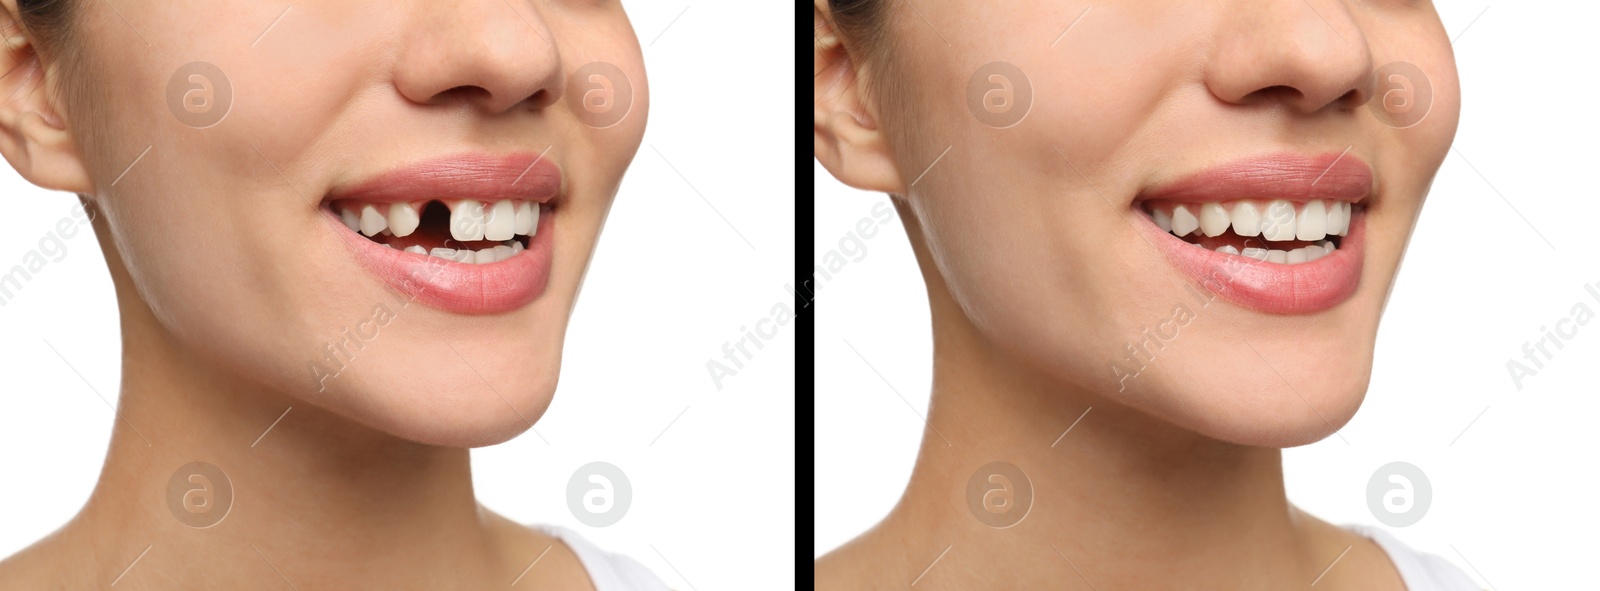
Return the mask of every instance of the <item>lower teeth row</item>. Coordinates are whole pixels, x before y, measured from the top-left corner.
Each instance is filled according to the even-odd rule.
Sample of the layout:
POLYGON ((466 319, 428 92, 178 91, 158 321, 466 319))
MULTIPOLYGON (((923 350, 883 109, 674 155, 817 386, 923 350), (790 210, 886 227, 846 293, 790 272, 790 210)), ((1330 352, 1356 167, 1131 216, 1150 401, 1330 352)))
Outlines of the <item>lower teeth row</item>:
MULTIPOLYGON (((1315 261, 1337 250, 1332 241, 1325 240, 1316 244, 1287 251, 1283 250, 1246 247, 1242 251, 1231 245, 1225 245, 1215 248, 1217 252, 1242 256, 1262 261, 1281 264, 1297 264, 1315 261)), ((1197 247, 1205 248, 1199 244, 1190 243, 1197 247)))
MULTIPOLYGON (((486 264, 506 260, 526 249, 518 240, 507 240, 496 246, 475 251, 468 249, 434 248, 429 250, 417 245, 407 247, 403 250, 409 253, 426 255, 456 262, 476 264, 486 264)), ((394 248, 388 244, 382 244, 387 247, 394 248)))

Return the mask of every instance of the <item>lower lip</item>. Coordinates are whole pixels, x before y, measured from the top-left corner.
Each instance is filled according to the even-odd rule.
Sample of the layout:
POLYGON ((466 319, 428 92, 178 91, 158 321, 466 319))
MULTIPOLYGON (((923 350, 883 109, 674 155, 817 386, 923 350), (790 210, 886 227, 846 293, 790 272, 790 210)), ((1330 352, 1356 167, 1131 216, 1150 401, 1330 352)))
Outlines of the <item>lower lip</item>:
POLYGON ((1262 312, 1280 314, 1308 314, 1327 310, 1349 299, 1357 289, 1361 273, 1363 258, 1365 210, 1354 210, 1352 214, 1349 230, 1335 251, 1314 261, 1297 264, 1278 264, 1197 247, 1159 228, 1147 216, 1142 225, 1153 236, 1151 241, 1174 266, 1209 290, 1232 303, 1262 312))
POLYGON ((539 218, 537 230, 525 250, 508 259, 488 264, 461 263, 384 246, 348 229, 336 215, 325 209, 324 216, 336 233, 340 234, 360 264, 406 298, 437 309, 464 314, 496 314, 518 309, 541 296, 548 284, 553 258, 553 227, 556 210, 548 210, 539 218))

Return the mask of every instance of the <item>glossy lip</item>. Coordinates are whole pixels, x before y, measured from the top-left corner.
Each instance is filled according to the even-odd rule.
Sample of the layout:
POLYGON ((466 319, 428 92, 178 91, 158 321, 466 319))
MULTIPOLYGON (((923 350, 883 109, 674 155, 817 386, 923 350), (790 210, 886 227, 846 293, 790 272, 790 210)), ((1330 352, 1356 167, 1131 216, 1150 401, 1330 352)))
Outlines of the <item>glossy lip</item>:
POLYGON ((1179 202, 1216 202, 1240 199, 1282 199, 1297 202, 1304 202, 1315 199, 1357 202, 1365 200, 1372 195, 1373 175, 1369 166, 1357 157, 1349 154, 1325 154, 1310 156, 1288 153, 1281 153, 1263 157, 1238 161, 1202 171, 1179 180, 1141 193, 1134 203, 1156 200, 1179 202))
POLYGON ((513 198, 551 205, 541 213, 538 226, 526 249, 511 258, 488 264, 460 263, 422 254, 410 253, 374 242, 346 227, 331 207, 322 207, 323 216, 334 232, 339 234, 360 264, 406 298, 442 310, 466 314, 494 314, 515 310, 538 298, 547 287, 553 260, 553 238, 555 219, 560 210, 554 206, 561 189, 561 174, 557 165, 535 154, 496 156, 472 154, 426 161, 388 172, 348 188, 334 190, 324 200, 325 204, 348 199, 369 202, 398 202, 437 199, 471 199, 488 202, 513 198))
POLYGON ((1285 314, 1307 314, 1327 310, 1352 297, 1358 286, 1363 263, 1366 213, 1365 207, 1353 209, 1347 236, 1341 238, 1336 251, 1315 261, 1293 265, 1272 263, 1197 247, 1159 228, 1138 204, 1145 201, 1206 202, 1240 199, 1283 199, 1301 203, 1314 199, 1361 202, 1372 196, 1372 170, 1363 162, 1347 154, 1302 155, 1278 154, 1265 157, 1235 162, 1201 172, 1142 194, 1133 203, 1145 223, 1139 224, 1170 264, 1224 299, 1241 306, 1268 313, 1285 314))
POLYGON ((486 201, 513 199, 549 203, 561 193, 562 175, 558 165, 538 154, 489 155, 485 154, 464 154, 417 163, 387 172, 345 188, 337 188, 324 198, 324 202, 351 200, 371 202, 398 202, 431 199, 471 199, 486 201))

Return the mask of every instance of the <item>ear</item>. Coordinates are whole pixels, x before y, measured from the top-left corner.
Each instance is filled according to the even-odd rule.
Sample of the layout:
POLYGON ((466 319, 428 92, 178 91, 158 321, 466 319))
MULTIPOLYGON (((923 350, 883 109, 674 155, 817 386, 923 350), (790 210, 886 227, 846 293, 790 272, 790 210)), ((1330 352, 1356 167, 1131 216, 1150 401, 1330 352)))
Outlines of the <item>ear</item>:
POLYGON ((41 60, 33 34, 25 30, 19 19, 16 0, 0 0, 0 72, 6 73, 0 79, 0 155, 28 181, 43 188, 92 195, 94 187, 75 141, 66 124, 58 90, 61 80, 41 60))
POLYGON ((862 83, 866 74, 845 46, 833 20, 827 0, 814 0, 814 61, 816 72, 814 78, 814 102, 815 158, 838 180, 855 188, 894 194, 905 194, 905 186, 876 115, 877 105, 865 93, 862 83))

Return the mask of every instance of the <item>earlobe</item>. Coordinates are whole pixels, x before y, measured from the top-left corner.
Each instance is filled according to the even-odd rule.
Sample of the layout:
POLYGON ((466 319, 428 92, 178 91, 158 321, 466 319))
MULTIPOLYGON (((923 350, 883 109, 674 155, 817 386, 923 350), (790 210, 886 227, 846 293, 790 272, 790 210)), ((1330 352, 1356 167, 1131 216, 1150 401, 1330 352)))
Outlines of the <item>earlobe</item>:
POLYGON ((814 108, 815 158, 838 180, 858 189, 904 195, 904 187, 885 133, 860 85, 863 73, 849 53, 826 13, 826 1, 816 3, 816 39, 814 45, 814 61, 816 68, 814 79, 814 108))
POLYGON ((61 118, 53 113, 26 112, 21 115, 19 131, 24 146, 26 170, 19 169, 20 173, 31 182, 43 188, 85 195, 94 195, 94 187, 71 133, 63 124, 61 118))
MULTIPOLYGON (((42 188, 93 195, 93 185, 75 140, 61 113, 57 93, 48 91, 49 80, 44 67, 30 40, 18 32, 20 28, 13 19, 5 24, 4 48, 0 48, 0 70, 11 73, 0 79, 0 97, 6 97, 0 104, 0 155, 28 181, 42 188)), ((15 19, 12 14, 0 14, 0 18, 15 19)))

